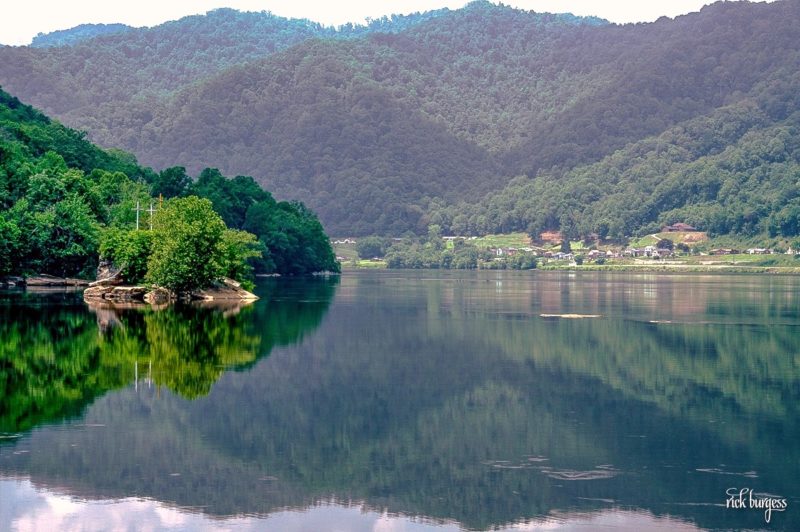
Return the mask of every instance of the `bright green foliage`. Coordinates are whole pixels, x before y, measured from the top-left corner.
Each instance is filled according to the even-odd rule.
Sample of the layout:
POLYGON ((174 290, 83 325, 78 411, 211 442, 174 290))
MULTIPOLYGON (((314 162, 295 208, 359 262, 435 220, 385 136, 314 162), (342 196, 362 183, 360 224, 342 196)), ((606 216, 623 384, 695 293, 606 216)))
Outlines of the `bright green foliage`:
POLYGON ((152 249, 153 232, 145 230, 125 230, 114 227, 104 230, 101 238, 99 251, 102 258, 112 261, 114 265, 120 269, 120 275, 127 284, 138 284, 144 281, 147 273, 148 263, 152 249))
POLYGON ((0 276, 11 274, 14 270, 14 258, 18 253, 18 249, 20 234, 19 228, 13 220, 7 220, 2 212, 0 212, 0 276))
POLYGON ((193 196, 169 200, 154 218, 152 253, 148 261, 147 282, 178 292, 187 292, 192 290, 205 288, 224 274, 223 235, 226 229, 225 223, 213 209, 211 201, 193 196))
MULTIPOLYGON (((226 225, 211 208, 212 204, 237 230, 243 225, 248 209, 259 202, 275 206, 275 201, 251 178, 241 176, 228 180, 215 170, 205 170, 196 184, 191 185, 183 167, 168 168, 159 174, 138 166, 132 156, 115 150, 103 151, 85 140, 83 135, 50 120, 39 112, 0 90, 0 275, 39 273, 92 278, 100 255, 115 262, 127 282, 138 283, 145 279, 152 250, 152 241, 157 235, 180 236, 184 238, 181 245, 169 251, 178 253, 187 245, 191 252, 185 259, 197 278, 179 279, 188 272, 177 260, 172 271, 164 261, 157 261, 156 277, 168 279, 171 286, 196 286, 224 273, 242 282, 251 278, 251 266, 246 262, 254 259, 263 245, 255 242, 255 237, 240 231, 223 234, 226 225), (171 209, 162 215, 163 224, 176 224, 178 234, 163 228, 150 233, 161 204, 152 195, 150 186, 166 197, 185 195, 189 189, 210 197, 198 208, 198 198, 177 201, 173 204, 188 206, 187 214, 214 222, 206 228, 198 226, 196 220, 183 225, 171 209), (196 233, 200 239, 194 249, 185 239, 196 233), (137 204, 140 230, 136 232, 137 204)), ((275 228, 271 238, 280 239, 283 225, 293 233, 285 239, 299 245, 274 252, 288 272, 295 252, 302 261, 296 270, 304 273, 337 267, 324 262, 333 256, 327 238, 313 214, 288 205, 282 211, 294 215, 298 219, 275 228)), ((162 258, 166 244, 175 240, 160 238, 162 258)))
POLYGON ((247 289, 252 291, 253 285, 252 280, 253 269, 251 262, 255 259, 261 258, 264 252, 264 246, 258 241, 256 236, 245 231, 228 229, 223 233, 221 245, 222 249, 222 269, 224 276, 245 283, 247 289))

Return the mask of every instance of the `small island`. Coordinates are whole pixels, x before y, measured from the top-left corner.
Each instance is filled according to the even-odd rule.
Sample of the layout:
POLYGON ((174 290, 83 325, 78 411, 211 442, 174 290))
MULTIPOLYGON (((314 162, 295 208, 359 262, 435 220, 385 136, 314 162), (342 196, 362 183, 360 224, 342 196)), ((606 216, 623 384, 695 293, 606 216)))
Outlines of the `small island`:
POLYGON ((242 231, 228 229, 208 199, 191 196, 170 200, 154 214, 149 230, 132 230, 112 229, 105 232, 100 244, 100 262, 97 278, 84 292, 84 299, 88 301, 104 300, 119 302, 140 302, 161 305, 180 300, 234 300, 251 301, 259 298, 245 288, 251 288, 252 268, 247 260, 262 257, 262 252, 255 235, 242 231))

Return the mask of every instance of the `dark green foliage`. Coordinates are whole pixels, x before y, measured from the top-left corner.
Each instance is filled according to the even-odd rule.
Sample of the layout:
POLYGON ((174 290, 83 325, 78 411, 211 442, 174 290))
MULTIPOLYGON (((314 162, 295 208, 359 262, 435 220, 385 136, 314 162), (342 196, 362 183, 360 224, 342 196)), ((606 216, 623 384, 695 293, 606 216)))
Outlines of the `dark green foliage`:
POLYGON ((188 176, 184 167, 171 167, 163 170, 157 175, 152 177, 150 182, 152 195, 155 197, 162 197, 166 199, 181 196, 186 194, 192 182, 191 178, 188 176))
POLYGON ((226 178, 216 169, 206 168, 200 174, 196 182, 188 188, 190 193, 210 200, 216 212, 221 213, 227 226, 237 228, 243 227, 248 209, 253 205, 260 202, 274 202, 270 193, 265 191, 250 177, 240 176, 230 179, 226 178))
MULTIPOLYGON (((164 286, 179 288, 196 287, 209 283, 209 277, 225 275, 241 281, 250 281, 252 269, 248 262, 260 254, 261 247, 252 236, 240 231, 226 231, 225 224, 212 209, 216 209, 233 228, 242 228, 249 208, 257 204, 277 206, 273 227, 264 233, 272 241, 286 244, 273 250, 269 257, 280 262, 282 272, 307 273, 323 270, 338 271, 331 247, 315 215, 299 204, 277 203, 251 178, 241 176, 228 180, 215 170, 206 169, 193 185, 182 167, 169 168, 158 174, 137 165, 133 157, 122 152, 105 151, 86 141, 83 135, 51 120, 0 89, 0 275, 38 273, 92 278, 100 255, 115 262, 127 282, 138 283, 146 277, 153 249, 158 251, 153 280, 165 280, 164 286), (160 208, 159 201, 152 197, 148 182, 165 197, 196 193, 208 198, 190 231, 175 218, 161 228, 156 227, 160 208), (218 220, 217 229, 206 231, 199 222, 204 217, 218 220), (164 247, 180 236, 185 239, 165 252, 164 247), (173 264, 180 272, 168 271, 167 263, 173 264), (187 242, 196 236, 199 242, 193 247, 187 242), (135 231, 138 205, 140 231, 135 231), (185 247, 186 258, 169 255, 183 252, 185 247)), ((175 200, 174 205, 196 206, 188 200, 175 200)))
POLYGON ((14 272, 15 258, 19 252, 18 248, 20 240, 20 231, 14 220, 6 220, 3 212, 0 212, 0 277, 14 272))
POLYGON ((388 33, 402 30, 444 13, 436 12, 378 19, 365 26, 346 25, 337 30, 306 20, 289 20, 266 12, 244 13, 229 9, 218 9, 203 15, 191 16, 150 28, 131 29, 99 36, 100 28, 88 25, 43 36, 45 43, 73 44, 59 47, 0 47, 0 83, 51 114, 74 126, 93 130, 94 138, 106 144, 134 148, 126 142, 116 142, 109 123, 102 126, 93 118, 99 112, 113 116, 127 127, 139 127, 154 117, 153 103, 170 92, 198 81, 231 66, 258 59, 309 39, 320 38, 349 39, 377 31, 388 33))
POLYGON ((373 236, 358 239, 356 246, 356 251, 359 257, 363 259, 379 258, 384 256, 389 242, 384 238, 373 236))
POLYGON ((267 250, 261 268, 266 272, 274 272, 291 275, 301 275, 321 271, 338 272, 340 268, 329 241, 316 215, 301 203, 295 202, 282 202, 276 203, 271 199, 254 204, 248 211, 244 227, 246 231, 256 234, 267 250))
MULTIPOLYGON (((767 114, 766 103, 776 99, 774 91, 787 89, 765 84, 756 91, 757 99, 743 101, 681 124, 660 135, 634 143, 597 163, 576 168, 561 175, 542 173, 532 179, 524 177, 514 179, 503 191, 489 196, 480 204, 438 208, 430 215, 450 223, 445 229, 459 234, 524 230, 536 238, 545 230, 562 229, 576 237, 596 233, 602 237, 623 241, 627 237, 658 232, 663 225, 684 222, 713 235, 736 234, 752 237, 768 236, 792 237, 800 233, 796 205, 800 205, 800 189, 797 185, 800 168, 800 116, 797 112, 779 121, 767 114)), ((784 94, 780 99, 791 100, 792 94, 784 94)))

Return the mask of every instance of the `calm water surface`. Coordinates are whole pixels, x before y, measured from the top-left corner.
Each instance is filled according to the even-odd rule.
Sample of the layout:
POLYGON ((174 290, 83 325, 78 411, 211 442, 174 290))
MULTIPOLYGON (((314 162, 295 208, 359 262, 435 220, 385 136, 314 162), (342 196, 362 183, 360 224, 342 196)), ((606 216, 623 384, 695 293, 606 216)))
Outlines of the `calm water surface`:
POLYGON ((260 302, 243 308, 172 308, 161 311, 86 307, 78 293, 0 293, 0 529, 39 530, 371 530, 597 529, 654 530, 739 529, 800 530, 800 278, 771 276, 536 273, 382 272, 345 273, 340 279, 266 280, 259 285, 260 302), (725 508, 729 488, 754 490, 756 499, 785 498, 789 508, 765 520, 764 510, 725 508))

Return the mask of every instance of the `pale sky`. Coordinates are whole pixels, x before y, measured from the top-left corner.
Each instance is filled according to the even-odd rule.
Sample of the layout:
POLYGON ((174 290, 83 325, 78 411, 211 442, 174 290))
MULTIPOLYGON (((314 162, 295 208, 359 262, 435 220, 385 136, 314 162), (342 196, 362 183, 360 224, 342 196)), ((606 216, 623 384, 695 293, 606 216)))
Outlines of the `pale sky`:
MULTIPOLYGON (((0 44, 27 45, 37 33, 66 29, 84 23, 123 23, 133 26, 151 26, 193 14, 201 14, 218 7, 229 7, 245 11, 270 11, 277 15, 294 18, 305 18, 328 25, 338 25, 348 22, 361 23, 368 17, 374 18, 395 13, 405 14, 445 7, 455 9, 467 4, 467 0, 337 0, 139 0, 135 1, 103 0, 32 0, 6 1, 0 13, 0 44)), ((654 21, 661 16, 672 17, 694 11, 711 2, 707 0, 504 0, 504 4, 528 10, 557 13, 570 12, 577 15, 595 15, 617 23, 654 21)))

